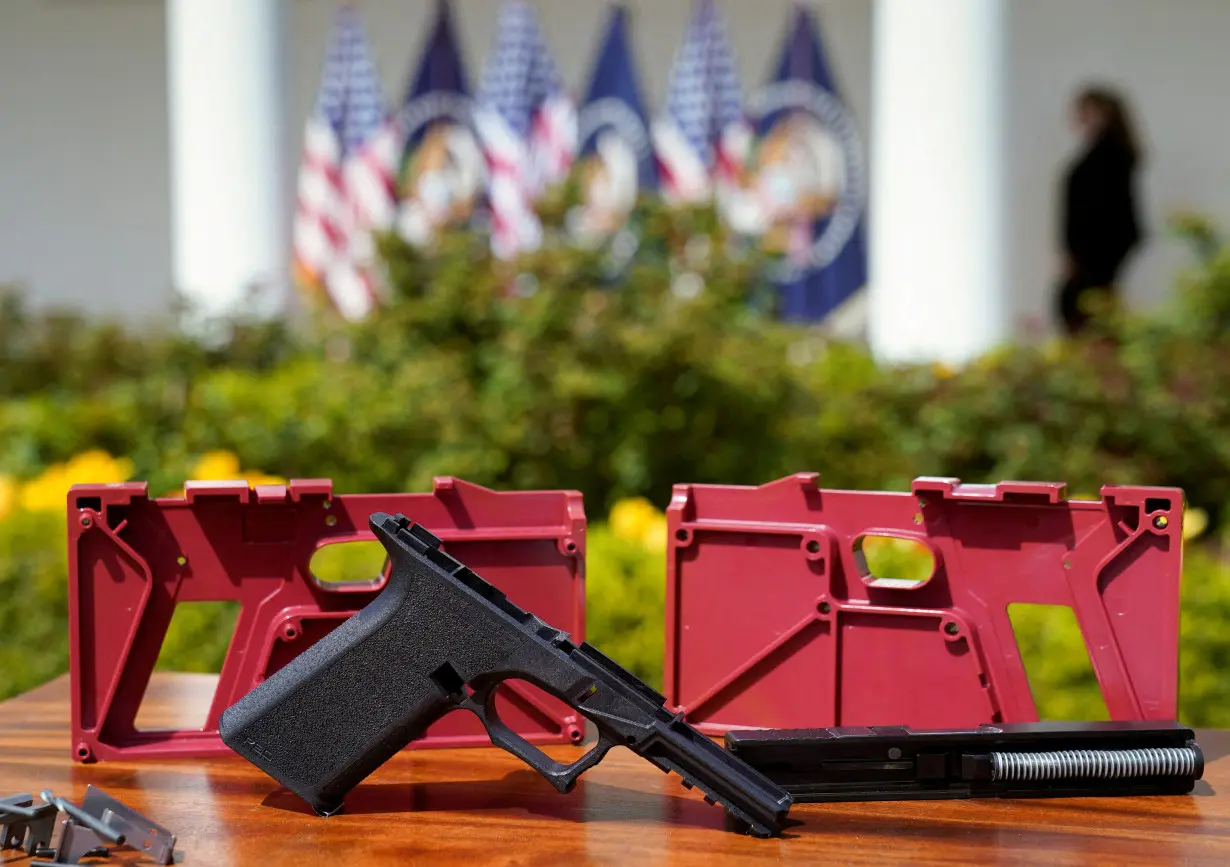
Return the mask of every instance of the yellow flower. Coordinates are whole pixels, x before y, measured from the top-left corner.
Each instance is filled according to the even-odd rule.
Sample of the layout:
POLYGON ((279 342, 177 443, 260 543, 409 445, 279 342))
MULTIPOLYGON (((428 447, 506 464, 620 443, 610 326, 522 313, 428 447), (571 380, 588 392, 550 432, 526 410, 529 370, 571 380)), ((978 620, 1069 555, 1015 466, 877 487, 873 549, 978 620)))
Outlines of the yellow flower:
POLYGON ((938 379, 948 379, 955 375, 955 370, 948 365, 940 361, 934 361, 931 366, 932 374, 938 379))
MULTIPOLYGON (((1182 536, 1185 541, 1196 539, 1204 533, 1208 525, 1208 516, 1205 510, 1198 508, 1185 508, 1183 520, 1182 536)), ((2 507, 0 507, 0 514, 2 514, 2 507)))
POLYGON ((642 545, 648 550, 657 551, 665 551, 667 540, 667 524, 665 514, 656 512, 654 516, 646 525, 641 540, 642 545))
MULTIPOLYGON (((237 457, 232 453, 222 450, 204 453, 190 469, 189 480, 196 481, 245 481, 249 486, 285 484, 286 480, 281 477, 271 475, 261 470, 242 470, 237 457)), ((166 496, 183 498, 185 492, 181 489, 166 496)))
POLYGON ((61 511, 65 509, 67 494, 70 487, 77 484, 113 484, 129 480, 134 466, 129 459, 117 459, 100 450, 92 450, 73 457, 66 463, 49 467, 41 475, 22 486, 19 498, 20 507, 28 511, 61 511))
POLYGON ((15 482, 8 476, 0 476, 0 520, 2 520, 13 510, 15 502, 17 498, 17 487, 15 482))
POLYGON ((242 472, 240 477, 246 481, 252 487, 260 485, 284 485, 287 481, 283 478, 266 474, 258 470, 246 470, 242 472))
POLYGON ((621 500, 616 503, 611 510, 609 521, 612 532, 616 537, 626 540, 637 539, 641 537, 648 521, 652 516, 654 512, 653 506, 646 499, 638 497, 621 500))
POLYGON ((55 465, 46 469, 40 476, 24 484, 21 489, 19 499, 19 507, 27 511, 53 511, 66 508, 65 497, 68 486, 64 465, 55 465))
POLYGON ((1043 360, 1049 363, 1055 363, 1061 361, 1067 354, 1068 345, 1066 341, 1059 339, 1047 341, 1042 347, 1041 352, 1043 360))
POLYGON ((989 350, 974 359, 969 363, 969 367, 974 370, 985 372, 993 371, 1003 366, 1004 362, 1012 356, 1013 348, 1009 345, 989 350))
POLYGON ((613 535, 620 539, 640 544, 648 548, 664 548, 666 539, 666 524, 664 514, 658 510, 645 498, 638 497, 619 501, 613 506, 609 518, 610 527, 613 535))
POLYGON ((229 452, 220 450, 209 452, 201 456, 191 469, 189 475, 191 480, 211 481, 224 480, 237 480, 241 478, 239 461, 235 455, 229 452))
POLYGON ((112 484, 127 481, 131 476, 133 469, 132 461, 125 458, 114 458, 100 450, 91 450, 78 455, 69 460, 64 469, 71 484, 112 484))

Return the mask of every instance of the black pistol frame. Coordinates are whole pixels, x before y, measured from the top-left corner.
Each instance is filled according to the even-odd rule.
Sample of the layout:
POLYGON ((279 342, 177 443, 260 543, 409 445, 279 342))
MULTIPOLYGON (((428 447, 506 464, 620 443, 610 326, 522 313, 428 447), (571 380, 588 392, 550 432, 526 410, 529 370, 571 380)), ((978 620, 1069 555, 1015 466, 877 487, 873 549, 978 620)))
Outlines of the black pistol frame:
POLYGON ((757 837, 779 833, 792 801, 788 793, 664 708, 665 698, 588 644, 575 645, 566 634, 511 603, 503 593, 441 550, 439 539, 404 517, 375 513, 369 524, 388 552, 392 566, 388 583, 378 598, 223 713, 219 728, 225 743, 326 815, 341 809, 344 794, 441 716, 460 707, 480 718, 494 743, 525 761, 563 793, 614 746, 624 746, 666 771, 680 773, 686 787, 697 786, 711 803, 719 802, 757 837), (584 756, 569 764, 557 763, 502 722, 495 706, 496 689, 506 679, 522 679, 567 703, 595 725, 599 740, 584 756))

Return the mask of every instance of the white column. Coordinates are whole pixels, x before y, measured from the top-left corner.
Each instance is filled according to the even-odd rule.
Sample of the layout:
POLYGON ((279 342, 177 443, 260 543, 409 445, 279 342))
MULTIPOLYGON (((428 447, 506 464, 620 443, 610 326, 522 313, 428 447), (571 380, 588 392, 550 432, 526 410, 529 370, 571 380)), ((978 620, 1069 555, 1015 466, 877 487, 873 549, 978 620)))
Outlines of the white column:
POLYGON ((174 286, 196 309, 184 325, 199 329, 202 319, 232 312, 257 292, 256 312, 269 315, 285 304, 288 283, 289 207, 284 162, 285 111, 282 34, 285 19, 282 0, 166 0, 171 168, 173 271, 174 286))
POLYGON ((960 363, 1009 338, 1010 309, 1004 265, 1002 131, 1005 23, 1004 0, 876 0, 874 14, 868 331, 872 350, 880 360, 960 363))

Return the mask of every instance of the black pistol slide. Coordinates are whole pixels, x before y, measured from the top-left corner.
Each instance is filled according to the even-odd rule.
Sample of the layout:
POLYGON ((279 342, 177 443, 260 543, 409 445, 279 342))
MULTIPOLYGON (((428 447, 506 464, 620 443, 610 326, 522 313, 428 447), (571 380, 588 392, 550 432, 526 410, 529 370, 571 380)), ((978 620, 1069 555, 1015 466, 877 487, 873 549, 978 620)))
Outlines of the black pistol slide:
POLYGON ((1124 796, 1190 793, 1203 773, 1204 759, 1192 730, 1171 722, 1123 721, 1118 722, 990 724, 967 730, 928 731, 902 727, 845 727, 803 730, 755 730, 730 732, 726 736, 726 747, 785 788, 799 802, 1006 797, 1124 796))

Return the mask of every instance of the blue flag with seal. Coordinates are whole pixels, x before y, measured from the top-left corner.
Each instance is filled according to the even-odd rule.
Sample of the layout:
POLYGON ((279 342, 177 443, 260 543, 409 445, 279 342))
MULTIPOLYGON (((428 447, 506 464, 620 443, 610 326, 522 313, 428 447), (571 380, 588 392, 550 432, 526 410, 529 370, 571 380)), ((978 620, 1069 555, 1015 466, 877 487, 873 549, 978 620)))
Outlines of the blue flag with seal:
POLYGON ((756 151, 738 189, 726 206, 727 217, 737 230, 758 237, 764 249, 776 257, 773 278, 780 291, 780 310, 786 320, 820 322, 866 284, 867 265, 863 223, 867 190, 867 174, 862 142, 852 118, 838 96, 823 52, 817 23, 808 9, 797 4, 773 81, 750 99, 748 109, 757 129, 756 151))
POLYGON ((569 215, 570 228, 579 239, 594 240, 609 238, 626 226, 641 191, 657 187, 656 162, 649 125, 630 47, 628 11, 621 3, 612 7, 609 21, 578 118, 579 157, 577 167, 582 204, 569 215))
POLYGON ((398 233, 410 243, 425 244, 445 229, 467 223, 482 200, 486 186, 485 156, 474 129, 473 106, 466 72, 455 33, 449 0, 437 0, 436 19, 398 118, 405 141, 399 178, 400 205, 397 223, 398 233))

